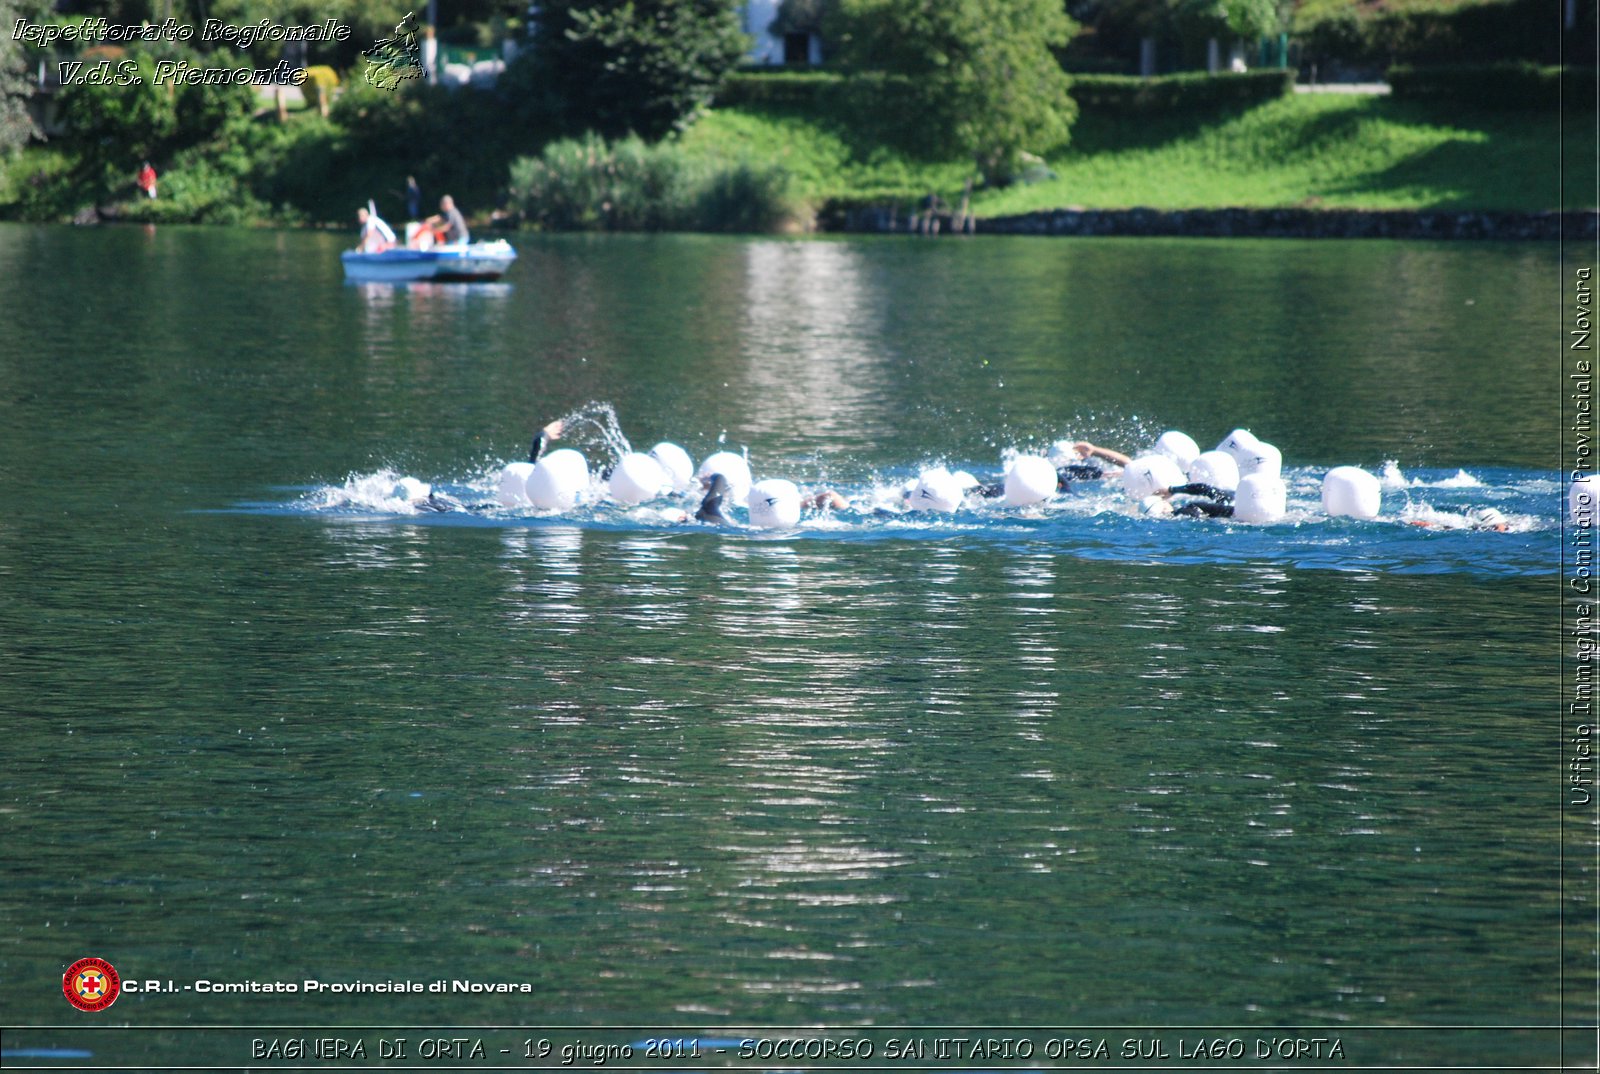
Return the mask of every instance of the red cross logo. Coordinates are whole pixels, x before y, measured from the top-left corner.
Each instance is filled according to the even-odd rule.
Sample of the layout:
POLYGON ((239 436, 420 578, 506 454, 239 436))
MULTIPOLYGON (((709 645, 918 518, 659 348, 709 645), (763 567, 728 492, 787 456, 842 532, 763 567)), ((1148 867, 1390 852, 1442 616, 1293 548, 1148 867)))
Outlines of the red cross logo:
POLYGON ((77 961, 68 968, 63 978, 63 990, 68 1001, 81 1010, 92 1012, 103 1010, 111 1005, 120 993, 120 977, 110 963, 98 958, 85 958, 77 961))

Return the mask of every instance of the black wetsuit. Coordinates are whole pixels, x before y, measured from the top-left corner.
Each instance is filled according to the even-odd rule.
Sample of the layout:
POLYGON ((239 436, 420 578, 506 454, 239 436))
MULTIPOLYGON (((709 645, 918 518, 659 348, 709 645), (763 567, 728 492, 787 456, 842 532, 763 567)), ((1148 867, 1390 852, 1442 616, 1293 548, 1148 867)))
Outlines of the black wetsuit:
POLYGON ((1105 479, 1105 469, 1096 463, 1090 462, 1082 462, 1065 465, 1057 468, 1058 480, 1063 487, 1067 487, 1070 481, 1084 481, 1105 479))
POLYGON ((431 490, 429 495, 425 500, 415 503, 416 510, 444 513, 467 510, 483 510, 482 506, 476 505, 468 507, 449 494, 431 490))
POLYGON ((1209 499, 1187 502, 1174 508, 1173 514, 1178 517, 1205 518, 1231 518, 1235 510, 1231 503, 1234 493, 1203 483, 1191 483, 1172 487, 1167 491, 1171 494, 1202 496, 1209 499))
POLYGON ((731 486, 722 474, 712 476, 711 486, 695 515, 697 521, 723 525, 729 524, 721 509, 724 495, 731 490, 731 486))
MULTIPOLYGON (((1072 481, 1082 481, 1099 480, 1105 477, 1105 470, 1094 463, 1075 463, 1056 468, 1058 483, 1056 491, 1062 493, 1070 491, 1072 481)), ((1003 482, 978 486, 974 491, 983 498, 997 498, 1004 495, 1005 488, 1003 482)))
MULTIPOLYGON (((413 506, 419 511, 445 513, 460 511, 478 512, 486 510, 496 505, 491 503, 467 505, 446 493, 431 491, 425 500, 417 501, 413 506)), ((535 434, 530 449, 528 460, 529 464, 537 464, 547 445, 546 438, 542 430, 535 434)))

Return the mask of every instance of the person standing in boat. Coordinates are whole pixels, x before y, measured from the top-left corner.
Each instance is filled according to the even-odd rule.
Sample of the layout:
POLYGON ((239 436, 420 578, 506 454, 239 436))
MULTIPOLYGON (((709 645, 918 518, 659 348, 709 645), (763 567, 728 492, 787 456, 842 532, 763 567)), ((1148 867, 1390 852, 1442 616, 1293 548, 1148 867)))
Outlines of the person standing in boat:
POLYGON ((391 227, 378 216, 372 202, 366 206, 358 209, 358 221, 360 228, 359 251, 363 253, 379 253, 394 246, 397 237, 391 227))
POLYGON ((443 195, 439 204, 440 212, 424 220, 424 225, 435 233, 437 242, 448 244, 466 244, 470 242, 470 235, 465 221, 450 195, 443 195))

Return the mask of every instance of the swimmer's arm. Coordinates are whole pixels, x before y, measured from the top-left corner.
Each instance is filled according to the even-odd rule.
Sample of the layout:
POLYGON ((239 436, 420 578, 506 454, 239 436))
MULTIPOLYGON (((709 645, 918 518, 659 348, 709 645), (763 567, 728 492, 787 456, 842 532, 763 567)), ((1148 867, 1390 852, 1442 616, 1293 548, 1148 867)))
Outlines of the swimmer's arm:
POLYGON ((529 462, 534 463, 538 462, 548 442, 558 438, 564 426, 563 420, 557 419, 546 424, 535 436, 530 449, 529 462))
POLYGON ((849 504, 845 498, 832 489, 822 489, 803 501, 803 506, 820 511, 848 509, 849 504))
POLYGON ((1074 442, 1074 449, 1081 458, 1099 458, 1118 466, 1125 467, 1132 461, 1129 456, 1111 449, 1098 446, 1086 441, 1074 442))
POLYGON ((1214 487, 1208 484, 1196 482, 1178 486, 1174 486, 1161 490, 1158 494, 1168 498, 1175 494, 1201 496, 1224 503, 1231 502, 1234 497, 1234 493, 1214 487))

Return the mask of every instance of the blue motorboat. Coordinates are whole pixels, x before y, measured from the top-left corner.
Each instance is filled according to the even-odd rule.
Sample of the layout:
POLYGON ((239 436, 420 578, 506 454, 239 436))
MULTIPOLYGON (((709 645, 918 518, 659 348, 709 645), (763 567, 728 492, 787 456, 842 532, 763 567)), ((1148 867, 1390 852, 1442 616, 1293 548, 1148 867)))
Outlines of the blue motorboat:
POLYGON ((465 244, 434 245, 426 250, 399 246, 372 253, 350 250, 341 255, 346 280, 353 282, 396 282, 429 281, 484 282, 500 279, 518 257, 514 248, 504 240, 465 244))

